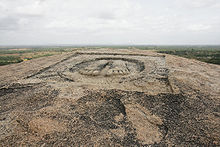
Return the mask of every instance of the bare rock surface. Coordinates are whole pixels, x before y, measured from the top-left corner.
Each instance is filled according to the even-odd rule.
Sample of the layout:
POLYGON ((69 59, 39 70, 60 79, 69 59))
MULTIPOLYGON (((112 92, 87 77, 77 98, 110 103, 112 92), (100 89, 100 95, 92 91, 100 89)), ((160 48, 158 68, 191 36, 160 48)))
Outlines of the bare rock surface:
POLYGON ((220 146, 220 66, 187 59, 169 55, 159 54, 151 51, 116 49, 99 49, 97 50, 80 50, 60 55, 33 60, 22 63, 0 67, 0 146, 220 146))

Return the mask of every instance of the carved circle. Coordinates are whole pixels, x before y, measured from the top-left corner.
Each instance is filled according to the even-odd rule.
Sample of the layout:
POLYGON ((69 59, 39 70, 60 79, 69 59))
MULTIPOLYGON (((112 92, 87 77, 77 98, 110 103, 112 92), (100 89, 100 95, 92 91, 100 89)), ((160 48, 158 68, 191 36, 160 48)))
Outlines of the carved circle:
POLYGON ((122 58, 113 58, 107 57, 109 58, 97 58, 90 60, 84 61, 75 65, 75 66, 70 69, 70 72, 77 72, 81 74, 81 75, 94 76, 112 76, 125 75, 132 74, 136 73, 141 72, 145 69, 144 63, 134 59, 122 58))

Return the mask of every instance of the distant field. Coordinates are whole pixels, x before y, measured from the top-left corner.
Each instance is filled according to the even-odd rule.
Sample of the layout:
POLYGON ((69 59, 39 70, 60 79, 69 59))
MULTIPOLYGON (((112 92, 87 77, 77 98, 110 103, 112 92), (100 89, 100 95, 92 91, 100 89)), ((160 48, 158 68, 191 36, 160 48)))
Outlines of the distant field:
POLYGON ((19 63, 25 61, 27 61, 33 59, 42 57, 55 55, 60 54, 62 54, 64 52, 68 52, 72 51, 72 48, 37 48, 15 48, 11 47, 13 48, 0 48, 0 66, 6 65, 9 64, 19 63))
POLYGON ((18 63, 24 61, 18 56, 0 56, 0 66, 14 63, 18 63))
POLYGON ((198 45, 194 45, 182 46, 184 45, 178 46, 171 45, 169 46, 159 46, 152 45, 148 46, 135 46, 131 47, 127 46, 112 46, 112 48, 120 48, 133 49, 133 48, 145 50, 155 50, 160 53, 175 55, 187 58, 194 59, 204 62, 209 63, 216 64, 220 65, 220 46, 216 45, 214 46, 208 45, 204 46, 198 45))
POLYGON ((134 49, 151 50, 155 50, 160 53, 163 53, 175 55, 187 58, 196 59, 205 62, 220 65, 220 46, 217 45, 213 46, 208 45, 204 46, 195 45, 187 46, 182 45, 180 46, 174 46, 170 45, 170 46, 166 45, 162 46, 150 45, 146 46, 142 45, 131 46, 121 45, 117 45, 112 46, 78 46, 52 47, 47 46, 47 47, 40 46, 36 47, 29 47, 25 46, 21 47, 0 47, 0 66, 10 64, 17 63, 37 58, 54 55, 61 54, 64 52, 70 52, 76 49, 76 48, 85 49, 95 49, 104 48, 125 49, 134 49))
POLYGON ((197 46, 193 45, 195 46, 135 46, 135 48, 146 50, 155 50, 160 53, 171 54, 171 55, 175 55, 187 58, 194 59, 204 62, 213 64, 217 64, 220 65, 220 46, 201 46, 197 46))
POLYGON ((206 50, 168 50, 164 51, 157 51, 160 53, 164 53, 169 54, 176 55, 187 58, 200 60, 201 61, 209 63, 216 64, 220 65, 220 51, 206 50))

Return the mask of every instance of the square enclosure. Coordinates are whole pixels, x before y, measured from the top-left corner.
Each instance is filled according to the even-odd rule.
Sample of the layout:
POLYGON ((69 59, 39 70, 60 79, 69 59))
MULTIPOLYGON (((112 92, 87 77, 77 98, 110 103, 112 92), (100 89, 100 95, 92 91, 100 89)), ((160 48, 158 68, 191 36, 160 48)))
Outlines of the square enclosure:
POLYGON ((41 79, 48 82, 71 82, 78 85, 88 85, 102 89, 121 89, 125 90, 150 91, 156 91, 160 93, 164 93, 171 92, 172 90, 169 84, 168 78, 168 74, 169 70, 166 68, 165 61, 165 56, 155 56, 139 54, 130 54, 114 53, 92 52, 93 53, 85 52, 78 52, 65 59, 49 67, 48 67, 27 78, 36 78, 41 79))

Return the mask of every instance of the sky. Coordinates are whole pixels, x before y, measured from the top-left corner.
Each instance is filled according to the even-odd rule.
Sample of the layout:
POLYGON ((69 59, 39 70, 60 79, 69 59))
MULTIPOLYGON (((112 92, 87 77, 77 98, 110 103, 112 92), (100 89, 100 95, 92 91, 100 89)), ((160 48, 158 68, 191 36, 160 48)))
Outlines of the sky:
POLYGON ((220 45, 220 0, 0 0, 0 45, 87 45, 123 45, 127 44, 132 45, 215 45, 220 45))

